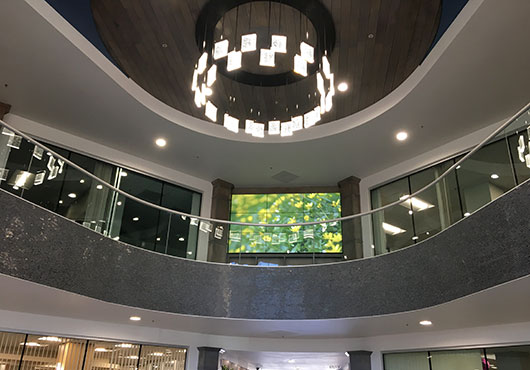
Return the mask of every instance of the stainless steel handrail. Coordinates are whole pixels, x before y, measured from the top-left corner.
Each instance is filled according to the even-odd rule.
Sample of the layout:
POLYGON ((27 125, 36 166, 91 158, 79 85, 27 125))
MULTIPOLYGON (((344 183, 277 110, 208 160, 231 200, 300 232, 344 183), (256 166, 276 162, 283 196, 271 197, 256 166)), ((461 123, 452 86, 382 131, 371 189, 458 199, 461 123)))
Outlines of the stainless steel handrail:
POLYGON ((57 158, 62 160, 66 163, 79 171, 110 189, 122 195, 139 203, 168 213, 208 222, 227 225, 232 225, 262 227, 284 227, 307 226, 346 221, 376 213, 405 202, 405 201, 414 197, 438 183, 450 173, 479 150, 493 138, 517 119, 521 114, 530 109, 530 102, 520 110, 486 138, 478 144, 468 153, 433 181, 415 192, 394 202, 372 210, 352 215, 327 220, 285 224, 277 224, 249 223, 217 219, 193 215, 187 213, 174 210, 148 202, 126 192, 104 181, 88 171, 25 134, 0 119, 0 124, 27 140, 31 143, 47 151, 57 158))

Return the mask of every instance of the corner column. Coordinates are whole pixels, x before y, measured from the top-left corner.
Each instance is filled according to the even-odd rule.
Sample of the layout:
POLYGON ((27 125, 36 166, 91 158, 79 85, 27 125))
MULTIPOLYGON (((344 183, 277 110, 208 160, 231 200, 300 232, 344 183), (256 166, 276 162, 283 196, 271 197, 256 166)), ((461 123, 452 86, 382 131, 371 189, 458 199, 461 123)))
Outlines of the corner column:
POLYGON ((11 106, 7 104, 0 102, 0 119, 3 119, 6 114, 9 113, 11 106))
MULTIPOLYGON (((358 259, 363 257, 362 237, 361 218, 355 218, 355 219, 342 222, 343 254, 349 259, 358 259)), ((343 180, 338 183, 341 199, 341 216, 347 216, 360 213, 360 192, 359 187, 360 179, 352 176, 343 180)))
POLYGON ((219 364, 219 354, 220 348, 210 347, 198 347, 199 355, 198 359, 198 363, 197 370, 218 370, 219 364))
MULTIPOLYGON (((229 220, 230 216, 231 202, 232 193, 234 185, 225 181, 220 179, 217 179, 212 182, 213 188, 212 196, 211 217, 214 218, 224 220, 229 220)), ((208 261, 213 262, 226 263, 227 259, 228 239, 228 233, 229 229, 227 225, 219 225, 222 226, 224 231, 221 239, 217 239, 214 237, 214 233, 210 233, 208 248, 208 261)), ((214 230, 218 225, 214 225, 214 230)))
POLYGON ((350 351, 346 353, 348 353, 350 362, 350 370, 371 370, 371 358, 372 351, 350 351))

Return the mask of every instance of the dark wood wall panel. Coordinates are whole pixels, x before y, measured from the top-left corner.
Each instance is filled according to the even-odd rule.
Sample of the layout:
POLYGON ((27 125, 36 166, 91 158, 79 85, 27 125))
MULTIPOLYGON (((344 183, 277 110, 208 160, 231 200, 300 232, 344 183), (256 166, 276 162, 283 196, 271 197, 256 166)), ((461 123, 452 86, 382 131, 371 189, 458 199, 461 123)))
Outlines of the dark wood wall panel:
MULTIPOLYGON (((344 81, 350 85, 347 93, 338 93, 334 100, 334 109, 323 117, 323 124, 355 113, 382 99, 401 84, 417 67, 424 59, 433 41, 438 28, 441 14, 441 0, 321 0, 332 14, 336 28, 336 47, 331 57, 332 68, 335 73, 337 83, 344 81)), ((204 119, 203 109, 197 109, 193 102, 193 95, 190 89, 193 69, 199 54, 195 41, 195 23, 202 8, 208 0, 91 0, 93 15, 100 34, 110 52, 125 73, 152 95, 170 106, 193 116, 204 119)), ((290 115, 304 114, 303 110, 317 101, 313 94, 316 84, 314 76, 298 83, 280 87, 251 87, 221 76, 216 83, 212 100, 222 111, 228 110, 230 114, 239 118, 249 117, 258 120, 263 117, 285 119, 290 115), (235 97, 235 103, 229 101, 229 96, 235 97)), ((235 27, 235 21, 229 19, 224 27, 235 27)), ((268 14, 254 14, 253 16, 268 17, 268 14)))

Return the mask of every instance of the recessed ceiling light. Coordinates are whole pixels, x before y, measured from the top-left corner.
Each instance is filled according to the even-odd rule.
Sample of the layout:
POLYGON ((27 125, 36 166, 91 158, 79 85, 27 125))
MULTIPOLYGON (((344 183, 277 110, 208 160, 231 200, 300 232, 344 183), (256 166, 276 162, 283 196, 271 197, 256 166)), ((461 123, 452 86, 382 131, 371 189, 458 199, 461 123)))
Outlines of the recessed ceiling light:
POLYGON ((471 213, 467 212, 465 214, 464 212, 464 217, 467 217, 471 215, 469 214, 471 213))
POLYGON ((178 240, 181 242, 182 242, 186 239, 184 237, 180 237, 178 240))
POLYGON ((120 173, 120 176, 125 177, 128 175, 127 172, 123 171, 120 173))
POLYGON ((121 200, 120 202, 119 200, 117 203, 117 206, 121 206, 122 204, 121 200))
POLYGON ((61 200, 59 200, 59 204, 63 204, 63 201, 61 200))
POLYGON ((403 131, 396 133, 396 139, 399 141, 403 141, 407 139, 408 137, 408 133, 404 131, 403 131))
POLYGON ((499 179, 499 175, 494 173, 495 174, 491 174, 491 178, 494 179, 499 179))
POLYGON ((419 322, 420 325, 425 326, 431 326, 432 324, 432 322, 428 320, 423 320, 419 322))
POLYGON ((103 185, 100 184, 95 187, 99 190, 102 190, 103 189, 103 185))
POLYGON ((37 339, 41 341, 57 342, 61 342, 63 341, 59 338, 54 336, 44 336, 46 337, 41 337, 37 339))
POLYGON ((99 348, 95 348, 94 351, 97 352, 107 352, 111 351, 107 349, 102 347, 97 347, 99 348))
POLYGON ((139 316, 131 316, 129 319, 132 321, 140 321, 141 319, 141 317, 139 316))
POLYGON ((80 181, 81 184, 85 183, 85 181, 86 180, 82 179, 80 181))
POLYGON ((337 88, 340 92, 344 92, 347 91, 349 86, 348 85, 346 82, 341 82, 337 87, 337 88))
POLYGON ((68 197, 72 199, 75 199, 77 197, 76 193, 71 193, 67 195, 69 196, 68 197))
POLYGON ((139 217, 136 217, 132 218, 132 221, 136 222, 139 221, 139 217))
POLYGON ((155 144, 159 147, 165 147, 167 145, 167 141, 163 138, 159 138, 155 140, 155 144))

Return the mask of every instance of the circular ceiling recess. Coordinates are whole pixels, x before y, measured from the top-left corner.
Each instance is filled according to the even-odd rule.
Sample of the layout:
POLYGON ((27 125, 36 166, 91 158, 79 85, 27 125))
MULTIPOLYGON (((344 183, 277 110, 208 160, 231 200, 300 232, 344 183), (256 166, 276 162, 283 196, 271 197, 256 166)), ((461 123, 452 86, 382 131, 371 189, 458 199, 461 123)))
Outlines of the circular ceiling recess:
POLYGON ((189 115, 221 125, 228 115, 237 119, 235 124, 244 129, 246 120, 261 122, 294 120, 301 116, 307 121, 308 114, 319 110, 318 117, 310 115, 311 125, 328 123, 355 113, 379 101, 400 85, 419 65, 428 53, 438 30, 441 13, 441 0, 287 0, 263 1, 241 0, 91 0, 93 16, 101 37, 110 53, 123 72, 153 96, 170 106, 189 115), (209 115, 206 103, 217 110, 209 115), (324 76, 325 88, 317 81, 324 76), (208 71, 213 80, 208 82, 208 71), (333 77, 327 67, 328 60, 333 77))

